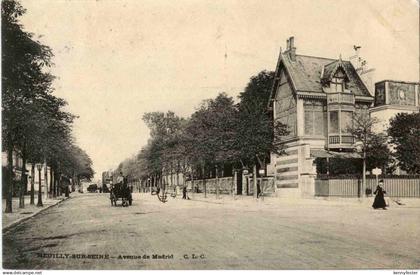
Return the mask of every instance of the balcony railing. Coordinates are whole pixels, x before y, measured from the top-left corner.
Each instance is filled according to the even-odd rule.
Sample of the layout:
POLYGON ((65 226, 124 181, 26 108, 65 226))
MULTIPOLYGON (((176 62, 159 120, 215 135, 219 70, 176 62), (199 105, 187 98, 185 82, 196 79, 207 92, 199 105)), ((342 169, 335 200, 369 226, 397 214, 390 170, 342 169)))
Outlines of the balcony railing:
POLYGON ((340 134, 336 134, 332 135, 329 135, 328 142, 328 147, 331 148, 351 148, 354 143, 354 137, 350 135, 346 134, 338 135, 340 134))
POLYGON ((329 93, 328 95, 327 93, 327 98, 328 104, 343 104, 341 103, 348 104, 353 104, 355 103, 355 99, 353 94, 349 93, 329 93))
POLYGON ((338 136, 329 136, 329 144, 340 144, 340 136, 336 135, 338 136))

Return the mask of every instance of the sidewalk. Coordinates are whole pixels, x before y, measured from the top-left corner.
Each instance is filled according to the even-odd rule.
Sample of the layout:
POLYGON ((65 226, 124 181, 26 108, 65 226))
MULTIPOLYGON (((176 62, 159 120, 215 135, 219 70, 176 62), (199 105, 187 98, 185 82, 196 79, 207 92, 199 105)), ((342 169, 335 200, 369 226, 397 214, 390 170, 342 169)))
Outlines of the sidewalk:
MULTIPOLYGON (((3 232, 8 230, 14 226, 28 219, 29 219, 43 211, 67 199, 64 195, 56 198, 50 198, 46 199, 43 196, 43 207, 37 207, 37 196, 35 196, 35 204, 30 206, 30 197, 28 194, 25 198, 25 208, 19 208, 19 198, 13 198, 13 204, 12 213, 6 213, 4 212, 6 204, 6 200, 4 198, 2 201, 2 228, 3 232)), ((79 192, 70 192, 70 198, 73 196, 77 196, 79 192)))
MULTIPOLYGON (((223 194, 217 199, 215 194, 207 194, 206 199, 203 193, 187 193, 191 201, 198 201, 216 204, 254 205, 278 206, 291 204, 296 205, 309 206, 313 205, 322 206, 341 206, 370 208, 373 202, 374 197, 355 198, 333 197, 294 198, 278 197, 263 197, 256 200, 253 196, 241 195, 235 195, 235 196, 223 194)), ((420 198, 396 198, 384 197, 388 204, 389 203, 391 208, 420 208, 420 198), (402 205, 397 204, 395 201, 399 201, 402 205)), ((182 199, 182 194, 178 194, 176 199, 182 199)))

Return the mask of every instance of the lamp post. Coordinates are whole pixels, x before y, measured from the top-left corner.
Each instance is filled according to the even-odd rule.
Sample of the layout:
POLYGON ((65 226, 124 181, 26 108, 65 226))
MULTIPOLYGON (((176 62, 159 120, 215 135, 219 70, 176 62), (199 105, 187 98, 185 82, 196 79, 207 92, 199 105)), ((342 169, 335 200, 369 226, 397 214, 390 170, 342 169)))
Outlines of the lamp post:
POLYGON ((354 143, 354 147, 355 147, 357 151, 362 153, 363 166, 362 171, 362 182, 360 188, 357 188, 360 190, 360 194, 358 194, 358 197, 361 198, 362 196, 362 192, 364 192, 366 184, 366 151, 364 142, 358 141, 354 143))
MULTIPOLYGON (((258 196, 256 197, 260 197, 263 193, 263 179, 262 179, 265 175, 266 170, 264 168, 260 168, 258 172, 260 177, 260 181, 259 183, 260 188, 259 188, 260 193, 256 195, 258 196)), ((258 184, 257 186, 257 192, 258 190, 258 184)))
POLYGON ((36 164, 38 171, 39 179, 38 196, 38 200, 37 205, 38 207, 42 207, 43 206, 42 199, 42 191, 41 176, 42 164, 36 164))

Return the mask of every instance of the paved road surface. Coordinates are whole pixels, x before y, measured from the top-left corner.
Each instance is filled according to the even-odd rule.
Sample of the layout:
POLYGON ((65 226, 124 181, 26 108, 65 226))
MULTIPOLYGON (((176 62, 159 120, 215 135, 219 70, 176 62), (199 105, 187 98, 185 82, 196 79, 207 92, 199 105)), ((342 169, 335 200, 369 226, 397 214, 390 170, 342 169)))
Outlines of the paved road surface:
POLYGON ((207 269, 301 269, 420 268, 420 208, 407 206, 391 208, 387 211, 371 209, 363 205, 344 205, 314 201, 301 203, 282 201, 273 205, 252 201, 224 204, 189 200, 171 199, 165 205, 149 194, 136 194, 132 208, 111 207, 107 194, 86 194, 71 199, 46 211, 4 235, 3 240, 3 267, 15 269, 207 269), (109 259, 72 258, 72 254, 85 255, 109 255, 109 259), (167 255, 168 259, 152 259, 153 255, 167 255), (70 258, 50 258, 58 256, 70 258), (196 255, 197 259, 192 259, 192 254, 196 255), (145 255, 151 259, 141 259, 145 255), (128 256, 132 259, 122 259, 128 256))

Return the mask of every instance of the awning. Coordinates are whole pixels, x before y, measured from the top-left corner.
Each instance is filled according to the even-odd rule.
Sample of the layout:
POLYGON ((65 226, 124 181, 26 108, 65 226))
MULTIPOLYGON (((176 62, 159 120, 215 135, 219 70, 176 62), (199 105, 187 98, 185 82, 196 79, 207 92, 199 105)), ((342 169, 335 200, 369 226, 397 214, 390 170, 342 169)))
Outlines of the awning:
POLYGON ((336 158, 355 159, 361 159, 362 157, 359 153, 355 152, 342 152, 328 151, 320 149, 316 150, 311 150, 310 153, 311 157, 318 158, 336 158))

